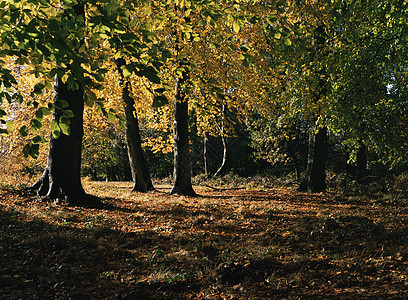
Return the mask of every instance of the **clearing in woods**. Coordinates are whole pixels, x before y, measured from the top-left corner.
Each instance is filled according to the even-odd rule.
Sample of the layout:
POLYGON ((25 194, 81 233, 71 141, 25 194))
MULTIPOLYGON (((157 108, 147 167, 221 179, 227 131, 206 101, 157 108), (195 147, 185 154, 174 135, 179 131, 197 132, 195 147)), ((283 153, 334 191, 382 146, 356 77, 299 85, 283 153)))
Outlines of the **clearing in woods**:
POLYGON ((0 189, 0 295, 12 299, 200 299, 269 299, 294 298, 311 299, 332 297, 337 298, 408 298, 408 232, 407 223, 408 211, 405 204, 381 200, 375 196, 353 196, 333 193, 319 194, 298 193, 291 189, 261 188, 217 191, 209 188, 195 188, 202 197, 192 198, 166 195, 170 187, 160 185, 158 191, 145 194, 129 193, 131 183, 86 182, 87 191, 104 199, 107 207, 101 208, 70 207, 38 201, 37 197, 18 190, 6 188, 0 189))

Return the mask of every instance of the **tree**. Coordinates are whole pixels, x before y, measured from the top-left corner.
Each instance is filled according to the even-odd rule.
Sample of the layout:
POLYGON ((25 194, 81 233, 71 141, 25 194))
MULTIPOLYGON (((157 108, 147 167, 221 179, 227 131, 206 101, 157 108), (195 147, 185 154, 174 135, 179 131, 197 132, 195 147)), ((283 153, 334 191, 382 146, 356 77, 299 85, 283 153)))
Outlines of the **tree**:
MULTIPOLYGON (((51 125, 52 132, 49 147, 49 154, 46 167, 42 175, 38 181, 30 187, 31 189, 37 191, 39 195, 49 199, 60 199, 65 201, 69 204, 93 205, 95 198, 87 195, 84 190, 81 183, 81 156, 83 131, 84 89, 80 83, 73 81, 70 85, 61 78, 56 75, 54 98, 53 102, 55 107, 53 113, 53 117, 51 125)), ((85 8, 83 4, 77 4, 72 7, 72 11, 68 12, 66 20, 71 22, 73 18, 77 22, 83 20, 78 27, 85 28, 85 8)), ((80 39, 77 45, 78 49, 83 46, 84 41, 80 39)), ((68 70, 75 71, 75 62, 73 62, 68 70)))
MULTIPOLYGON (((80 178, 81 157, 83 130, 84 89, 80 88, 76 90, 69 90, 65 83, 58 77, 55 86, 54 103, 57 107, 60 100, 66 99, 67 107, 72 114, 70 117, 69 135, 63 134, 59 136, 51 135, 49 149, 49 154, 46 167, 42 175, 38 181, 30 187, 32 190, 36 190, 40 196, 43 196, 48 199, 59 199, 64 200, 70 204, 89 204, 91 198, 87 196, 82 186, 80 178)), ((67 111, 63 106, 60 108, 56 108, 53 113, 52 124, 56 124, 60 119, 67 116, 67 111)), ((64 122, 59 125, 63 127, 64 122)))
POLYGON ((124 105, 126 120, 126 135, 128 154, 134 184, 132 191, 146 192, 154 189, 150 176, 150 173, 143 152, 142 145, 137 116, 135 109, 135 102, 130 93, 130 81, 123 76, 122 67, 126 66, 123 58, 118 58, 116 62, 121 77, 120 82, 123 90, 122 93, 122 98, 124 105))
POLYGON ((180 78, 177 79, 175 88, 174 105, 174 123, 173 127, 174 133, 174 163, 173 186, 170 192, 172 194, 177 194, 195 196, 196 194, 192 188, 191 177, 190 154, 188 120, 188 104, 187 97, 183 89, 183 85, 188 81, 188 70, 184 70, 180 78))

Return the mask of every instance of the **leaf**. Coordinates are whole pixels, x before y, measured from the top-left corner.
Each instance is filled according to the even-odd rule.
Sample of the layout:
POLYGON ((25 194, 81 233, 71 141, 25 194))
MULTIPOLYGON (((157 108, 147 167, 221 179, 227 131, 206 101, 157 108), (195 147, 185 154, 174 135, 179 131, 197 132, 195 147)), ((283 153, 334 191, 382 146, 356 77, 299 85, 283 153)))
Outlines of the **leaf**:
POLYGON ((58 122, 54 120, 51 122, 51 131, 54 131, 58 129, 59 130, 58 122))
POLYGON ((25 157, 28 157, 30 153, 30 146, 31 145, 27 144, 23 147, 23 150, 22 151, 25 157))
POLYGON ((104 77, 103 75, 99 73, 95 73, 94 75, 95 79, 99 82, 103 82, 104 81, 104 77))
POLYGON ((33 131, 35 131, 41 129, 42 125, 41 121, 37 120, 38 119, 32 119, 30 123, 33 131))
POLYGON ((160 79, 157 75, 157 71, 152 67, 150 66, 146 68, 143 73, 151 82, 158 84, 160 84, 160 79))
POLYGON ((51 110, 50 109, 45 107, 42 107, 37 110, 44 116, 49 115, 51 114, 51 110))
POLYGON ((237 20, 236 19, 233 23, 233 29, 235 33, 238 33, 240 30, 240 26, 237 20))
POLYGON ((125 66, 122 71, 123 75, 126 79, 128 77, 132 74, 132 70, 129 66, 125 66))
POLYGON ((28 135, 29 131, 27 126, 25 125, 23 126, 19 129, 19 131, 20 135, 24 137, 28 135))
POLYGON ((6 123, 7 129, 10 131, 12 131, 14 127, 15 121, 9 121, 7 122, 6 123))
POLYGON ((68 136, 69 136, 71 132, 71 128, 70 128, 69 124, 65 123, 61 123, 60 121, 59 126, 60 130, 61 128, 62 133, 68 136))
POLYGON ((57 109, 61 109, 69 107, 69 105, 68 101, 60 99, 56 101, 55 102, 55 106, 57 109))
POLYGON ((61 133, 61 131, 59 127, 58 128, 52 131, 52 136, 56 139, 58 139, 60 137, 61 133))
POLYGON ((168 99, 163 95, 158 95, 160 96, 155 96, 153 100, 152 107, 157 108, 165 105, 168 104, 168 99))
POLYGON ((64 110, 63 115, 64 116, 69 118, 73 118, 74 117, 74 113, 70 110, 64 110))
POLYGON ((39 83, 35 85, 33 90, 33 94, 37 95, 41 95, 43 90, 45 86, 44 84, 39 83))
POLYGON ((107 114, 107 118, 109 122, 113 123, 116 119, 115 115, 109 112, 107 114))
POLYGON ((33 144, 29 146, 29 154, 32 158, 37 159, 39 155, 39 144, 37 143, 38 144, 33 144))
POLYGON ((32 143, 37 144, 45 142, 45 139, 41 136, 37 136, 32 139, 32 143))
POLYGON ((97 98, 96 94, 91 90, 90 89, 86 89, 85 98, 85 104, 90 107, 96 102, 97 98))
POLYGON ((284 41, 285 45, 291 46, 292 45, 292 41, 288 38, 284 38, 286 39, 284 41))

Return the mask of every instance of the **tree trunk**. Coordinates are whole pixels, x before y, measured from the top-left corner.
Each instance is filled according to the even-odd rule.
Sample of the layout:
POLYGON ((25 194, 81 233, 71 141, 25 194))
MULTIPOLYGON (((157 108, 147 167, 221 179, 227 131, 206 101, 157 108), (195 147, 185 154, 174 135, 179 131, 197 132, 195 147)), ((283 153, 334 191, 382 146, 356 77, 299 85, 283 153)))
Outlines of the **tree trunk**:
POLYGON ((367 166, 366 147, 361 140, 359 143, 359 146, 357 150, 356 165, 356 179, 359 180, 360 180, 366 177, 367 175, 367 166))
POLYGON ((322 127, 324 128, 320 128, 316 134, 312 131, 310 132, 309 137, 308 159, 306 173, 303 179, 298 188, 299 191, 318 192, 323 192, 326 188, 326 180, 325 165, 327 157, 327 127, 322 127))
POLYGON ((292 147, 288 144, 293 142, 291 141, 288 142, 287 151, 288 155, 292 161, 294 166, 296 178, 298 181, 301 177, 300 168, 298 160, 296 156, 296 154, 292 147))
POLYGON ((204 168, 204 172, 206 177, 210 176, 209 175, 208 164, 207 147, 207 136, 205 132, 204 131, 203 146, 203 152, 204 168))
MULTIPOLYGON (((49 148, 49 154, 46 167, 41 177, 35 184, 31 186, 31 189, 37 191, 38 195, 50 200, 61 200, 71 205, 95 205, 96 198, 86 194, 82 186, 80 176, 83 127, 84 92, 82 88, 75 90, 69 90, 59 77, 55 82, 54 103, 60 99, 66 100, 70 106, 66 108, 72 111, 74 115, 70 120, 70 135, 61 134, 57 140, 51 133, 49 148)), ((53 113, 53 120, 58 121, 62 115, 64 110, 56 108, 53 113)))
POLYGON ((214 175, 215 176, 217 176, 223 172, 226 166, 227 156, 227 139, 225 135, 225 125, 224 123, 226 108, 224 101, 223 100, 222 107, 222 114, 221 125, 218 125, 217 121, 216 124, 220 132, 221 142, 222 140, 223 152, 222 161, 220 166, 214 175))
POLYGON ((222 161, 220 166, 214 175, 215 177, 219 175, 223 172, 224 172, 226 166, 227 156, 227 141, 225 135, 221 135, 221 138, 223 149, 222 161))
POLYGON ((186 96, 183 91, 182 85, 188 80, 188 71, 183 71, 182 78, 177 79, 175 87, 173 132, 174 134, 174 164, 173 179, 174 181, 173 186, 170 192, 172 194, 195 196, 196 194, 192 187, 191 178, 191 171, 189 151, 189 140, 188 117, 188 101, 186 96))
POLYGON ((130 94, 130 82, 123 75, 121 67, 125 65, 124 59, 118 59, 116 62, 120 75, 121 75, 122 97, 125 106, 126 128, 126 135, 128 154, 131 172, 134 183, 132 191, 145 192, 152 190, 155 190, 150 176, 150 172, 143 152, 138 122, 136 111, 134 105, 135 103, 130 94))

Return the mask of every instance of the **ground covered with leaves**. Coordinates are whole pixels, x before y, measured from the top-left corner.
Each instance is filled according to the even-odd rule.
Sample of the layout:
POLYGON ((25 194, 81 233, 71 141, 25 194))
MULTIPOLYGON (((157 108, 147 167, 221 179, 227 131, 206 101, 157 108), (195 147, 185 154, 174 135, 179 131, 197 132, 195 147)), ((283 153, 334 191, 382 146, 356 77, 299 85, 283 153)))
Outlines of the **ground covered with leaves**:
POLYGON ((0 297, 7 299, 283 299, 315 299, 331 297, 337 299, 403 299, 408 297, 408 208, 404 199, 391 201, 377 195, 366 196, 340 193, 310 194, 296 192, 292 189, 258 187, 230 190, 215 190, 208 187, 195 189, 201 196, 194 198, 167 195, 169 186, 160 186, 157 191, 145 194, 129 193, 131 183, 87 182, 87 192, 105 199, 106 207, 97 209, 65 206, 41 201, 36 196, 11 188, 0 188, 0 297))

